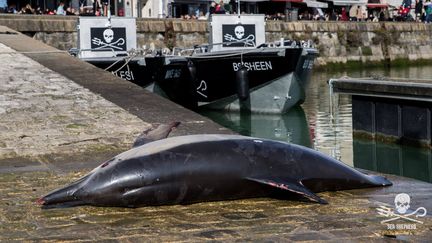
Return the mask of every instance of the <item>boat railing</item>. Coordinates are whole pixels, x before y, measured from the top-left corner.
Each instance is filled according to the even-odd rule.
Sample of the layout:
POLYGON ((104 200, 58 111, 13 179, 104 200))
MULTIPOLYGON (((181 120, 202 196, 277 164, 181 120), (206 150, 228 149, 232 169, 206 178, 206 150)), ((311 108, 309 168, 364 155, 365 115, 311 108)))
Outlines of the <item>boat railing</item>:
POLYGON ((272 42, 262 44, 256 47, 255 44, 247 41, 234 41, 214 43, 196 45, 190 48, 186 48, 174 47, 171 53, 174 56, 192 56, 198 54, 211 52, 212 47, 216 46, 225 45, 229 45, 235 43, 243 42, 245 47, 259 48, 264 47, 276 48, 279 47, 285 47, 300 48, 298 47, 307 48, 313 48, 313 44, 312 40, 304 40, 298 41, 290 40, 286 40, 282 38, 282 39, 272 42))
MULTIPOLYGON (((229 42, 224 42, 196 45, 192 47, 188 48, 174 47, 172 51, 167 48, 157 49, 152 48, 134 49, 128 51, 124 53, 117 52, 111 48, 84 49, 72 48, 69 50, 69 54, 79 57, 82 52, 87 51, 108 51, 112 52, 112 56, 115 57, 123 56, 127 57, 146 56, 193 56, 198 54, 209 53, 214 46, 227 45, 235 43, 244 42, 246 48, 247 46, 246 41, 231 41, 229 42)), ((272 48, 284 47, 299 48, 299 47, 306 48, 313 48, 313 43, 311 40, 303 41, 286 40, 282 38, 282 39, 272 42, 264 43, 258 46, 253 45, 251 49, 243 49, 246 53, 250 50, 255 50, 259 48, 263 48, 267 47, 272 48)), ((240 47, 239 50, 242 50, 240 47)))
POLYGON ((229 45, 237 43, 244 43, 244 47, 249 47, 256 48, 255 43, 245 40, 247 41, 233 41, 225 42, 213 43, 197 45, 191 48, 184 48, 174 47, 172 53, 172 55, 177 56, 191 56, 196 54, 205 53, 211 52, 211 48, 214 46, 227 45, 229 45))
MULTIPOLYGON (((132 49, 125 52, 123 52, 119 53, 118 51, 114 50, 111 48, 98 48, 86 49, 72 48, 68 50, 68 53, 73 56, 77 56, 80 57, 81 53, 86 51, 90 52, 97 51, 105 51, 112 52, 112 57, 127 56, 140 56, 153 55, 157 55, 158 50, 156 49, 146 48, 132 49)), ((167 50, 163 50, 159 55, 163 54, 167 54, 167 50)))
POLYGON ((117 53, 116 52, 113 48, 92 48, 86 49, 72 48, 68 51, 71 55, 75 56, 79 56, 82 52, 89 51, 108 51, 112 52, 115 57, 117 53))

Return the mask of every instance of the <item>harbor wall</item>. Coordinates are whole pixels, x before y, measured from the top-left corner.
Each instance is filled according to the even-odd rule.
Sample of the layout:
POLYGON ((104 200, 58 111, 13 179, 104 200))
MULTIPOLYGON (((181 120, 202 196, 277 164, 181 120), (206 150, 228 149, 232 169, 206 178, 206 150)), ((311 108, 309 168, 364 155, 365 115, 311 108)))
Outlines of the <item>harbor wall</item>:
MULTIPOLYGON (((432 25, 421 23, 391 22, 322 22, 302 21, 296 22, 266 21, 266 41, 276 41, 282 38, 299 40, 312 39, 321 55, 316 62, 316 66, 333 66, 344 67, 354 65, 398 64, 426 62, 432 62, 432 25)), ((208 23, 204 21, 186 21, 175 19, 137 19, 137 42, 139 47, 186 47, 206 43, 208 39, 208 23)), ((0 16, 0 24, 29 35, 38 40, 62 50, 66 50, 77 46, 77 35, 76 31, 77 17, 60 16, 10 15, 4 14, 0 16)))

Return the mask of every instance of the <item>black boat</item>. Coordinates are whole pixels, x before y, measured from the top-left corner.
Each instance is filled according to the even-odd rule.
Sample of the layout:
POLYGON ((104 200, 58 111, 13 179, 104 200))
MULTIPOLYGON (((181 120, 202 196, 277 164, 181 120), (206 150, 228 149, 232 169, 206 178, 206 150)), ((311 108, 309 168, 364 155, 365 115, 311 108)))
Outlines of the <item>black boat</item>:
POLYGON ((310 75, 314 60, 318 53, 314 48, 303 47, 293 42, 285 41, 279 46, 273 46, 263 45, 254 49, 243 50, 208 52, 195 52, 191 55, 165 57, 165 64, 155 77, 155 92, 165 96, 177 103, 192 109, 200 107, 211 109, 220 109, 233 111, 246 110, 265 113, 284 113, 292 107, 302 103, 305 99, 305 91, 310 75))
MULTIPOLYGON (((264 16, 258 16, 258 22, 253 15, 237 16, 218 15, 213 17, 210 44, 197 46, 189 49, 159 50, 140 50, 132 49, 126 52, 126 47, 115 46, 126 42, 126 32, 117 27, 94 28, 90 27, 85 34, 89 34, 93 43, 87 45, 90 55, 80 55, 81 49, 77 53, 80 58, 96 66, 104 69, 124 79, 135 83, 188 108, 195 109, 200 108, 239 111, 243 110, 264 113, 284 113, 294 106, 301 104, 305 99, 305 89, 309 80, 314 60, 318 53, 308 41, 291 41, 281 40, 270 43, 265 43, 264 16), (237 21, 235 25, 227 23, 226 18, 237 21), (219 24, 220 28, 215 27, 219 24)), ((81 26, 80 31, 85 28, 81 26)))
MULTIPOLYGON (((80 57, 80 59, 106 71, 110 72, 115 75, 123 79, 134 83, 145 88, 153 84, 154 80, 155 70, 159 68, 160 69, 164 64, 164 57, 157 57, 151 54, 144 54, 142 51, 138 53, 135 51, 126 55, 119 55, 111 57, 80 57)), ((79 56, 79 50, 75 49, 71 49, 69 53, 75 56, 79 56)))

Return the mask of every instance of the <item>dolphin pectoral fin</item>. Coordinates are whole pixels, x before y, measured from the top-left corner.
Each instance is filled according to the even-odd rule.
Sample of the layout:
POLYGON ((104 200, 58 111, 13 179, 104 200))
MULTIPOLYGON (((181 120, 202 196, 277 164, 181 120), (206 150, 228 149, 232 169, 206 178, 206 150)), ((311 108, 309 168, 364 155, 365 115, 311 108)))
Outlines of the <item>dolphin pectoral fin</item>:
POLYGON ((299 182, 297 181, 292 181, 292 182, 284 180, 276 179, 265 179, 247 178, 248 180, 267 185, 273 187, 299 194, 307 198, 312 201, 322 204, 327 204, 329 203, 325 200, 321 198, 314 193, 312 192, 299 182))

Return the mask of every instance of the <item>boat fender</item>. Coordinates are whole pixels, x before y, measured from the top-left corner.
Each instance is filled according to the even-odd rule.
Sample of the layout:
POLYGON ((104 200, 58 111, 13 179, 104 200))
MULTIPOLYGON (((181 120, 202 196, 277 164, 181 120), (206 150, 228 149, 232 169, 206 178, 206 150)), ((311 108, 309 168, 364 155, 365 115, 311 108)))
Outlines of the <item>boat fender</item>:
POLYGON ((238 98, 242 101, 243 101, 249 98, 249 85, 248 72, 246 67, 242 65, 237 71, 236 74, 236 78, 237 92, 238 98))
POLYGON ((197 95, 197 91, 199 87, 198 84, 197 75, 197 71, 196 67, 192 61, 188 61, 187 67, 189 74, 188 91, 189 89, 188 94, 189 94, 187 98, 188 102, 186 103, 188 103, 187 107, 193 109, 196 107, 197 103, 197 99, 198 99, 197 95))
POLYGON ((196 68, 193 62, 189 61, 187 65, 187 67, 189 71, 190 79, 192 82, 193 83, 197 82, 196 81, 196 68))

